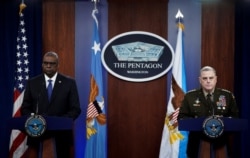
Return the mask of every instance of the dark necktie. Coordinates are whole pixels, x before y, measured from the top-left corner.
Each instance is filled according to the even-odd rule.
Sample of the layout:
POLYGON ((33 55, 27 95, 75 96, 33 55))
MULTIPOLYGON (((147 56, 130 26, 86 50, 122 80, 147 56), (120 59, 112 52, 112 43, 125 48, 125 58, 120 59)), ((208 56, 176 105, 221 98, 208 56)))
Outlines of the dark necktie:
POLYGON ((49 83, 47 88, 48 96, 48 100, 50 101, 51 96, 52 92, 52 88, 53 90, 52 85, 52 80, 49 79, 48 81, 49 83))
POLYGON ((211 96, 212 98, 212 96, 209 92, 207 95, 207 102, 211 104, 212 100, 211 96))

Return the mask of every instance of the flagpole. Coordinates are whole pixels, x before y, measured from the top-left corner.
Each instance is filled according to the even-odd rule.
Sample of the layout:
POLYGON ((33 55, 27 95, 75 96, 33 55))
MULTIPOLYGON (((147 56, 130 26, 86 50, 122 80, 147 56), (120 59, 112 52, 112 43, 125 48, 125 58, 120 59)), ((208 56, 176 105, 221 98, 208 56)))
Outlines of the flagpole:
MULTIPOLYGON (((181 67, 175 70, 176 72, 181 71, 183 73, 181 73, 182 75, 180 76, 176 73, 174 73, 175 75, 180 77, 176 77, 179 78, 178 84, 181 85, 182 90, 185 94, 187 89, 186 84, 186 77, 185 64, 183 46, 183 40, 182 36, 184 28, 183 20, 184 16, 180 10, 179 8, 178 11, 176 15, 176 17, 178 20, 178 25, 177 23, 178 31, 176 47, 176 50, 175 50, 179 57, 179 60, 175 60, 179 63, 177 64, 181 67)), ((187 157, 186 150, 187 150, 188 136, 189 132, 187 131, 180 131, 178 130, 183 137, 184 138, 179 141, 179 151, 178 158, 185 158, 187 157)))
POLYGON ((98 29, 98 21, 96 15, 98 13, 97 4, 99 1, 100 0, 92 0, 92 1, 94 4, 94 9, 92 11, 92 16, 95 21, 95 22, 97 26, 98 29))
POLYGON ((21 14, 24 8, 25 10, 26 7, 26 3, 25 5, 24 0, 22 0, 22 1, 19 7, 19 14, 21 14))
POLYGON ((182 18, 183 20, 184 16, 181 12, 179 8, 178 11, 176 15, 177 16, 175 16, 178 21, 178 25, 177 23, 179 29, 179 27, 183 30, 184 30, 184 26, 181 21, 182 18))
POLYGON ((98 11, 97 7, 97 3, 99 3, 99 0, 92 0, 90 1, 94 2, 94 10, 98 11))

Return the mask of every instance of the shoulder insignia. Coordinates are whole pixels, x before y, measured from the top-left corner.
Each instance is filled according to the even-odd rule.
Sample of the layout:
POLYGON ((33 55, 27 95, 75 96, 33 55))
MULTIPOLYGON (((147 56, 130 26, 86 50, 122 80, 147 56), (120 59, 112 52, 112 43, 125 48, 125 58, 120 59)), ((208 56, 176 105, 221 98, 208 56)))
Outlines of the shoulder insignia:
POLYGON ((189 90, 187 93, 195 92, 199 90, 200 89, 191 89, 193 90, 189 90))
POLYGON ((226 89, 222 89, 220 90, 226 92, 230 93, 232 92, 226 89))
POLYGON ((234 94, 230 91, 226 89, 220 89, 221 91, 231 94, 233 99, 235 98, 234 94))

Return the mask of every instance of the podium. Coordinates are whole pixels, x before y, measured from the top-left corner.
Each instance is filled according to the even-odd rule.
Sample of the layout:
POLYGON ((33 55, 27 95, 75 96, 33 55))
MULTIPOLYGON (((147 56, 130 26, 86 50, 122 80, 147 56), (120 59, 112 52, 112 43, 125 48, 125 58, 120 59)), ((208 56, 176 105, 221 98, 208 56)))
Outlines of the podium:
POLYGON ((203 123, 207 117, 202 117, 200 118, 190 118, 182 119, 178 121, 178 127, 180 131, 190 131, 190 135, 192 132, 192 136, 194 135, 198 135, 199 139, 198 146, 199 149, 197 154, 199 158, 215 158, 213 157, 227 158, 228 152, 232 152, 229 150, 233 150, 229 147, 233 145, 232 144, 233 133, 242 131, 247 129, 248 127, 248 120, 246 119, 232 118, 224 117, 220 117, 220 118, 223 122, 224 126, 223 137, 225 135, 228 137, 221 138, 222 136, 217 138, 206 138, 205 134, 203 134, 203 123), (230 142, 229 143, 222 146, 216 145, 226 143, 222 141, 230 142), (224 140, 227 139, 229 140, 224 140))
MULTIPOLYGON (((73 119, 64 117, 46 116, 42 116, 45 118, 47 125, 47 130, 71 130, 73 126, 73 119)), ((12 118, 8 121, 8 130, 10 133, 12 129, 13 130, 16 129, 21 131, 25 131, 25 123, 29 116, 24 116, 20 117, 12 118)))
MULTIPOLYGON (((46 131, 69 131, 73 129, 73 119, 71 118, 65 117, 47 116, 43 116, 46 122, 46 131)), ((23 132, 25 132, 25 126, 26 120, 31 116, 22 116, 20 117, 12 118, 7 121, 7 130, 6 137, 9 138, 12 130, 19 130, 23 132)))

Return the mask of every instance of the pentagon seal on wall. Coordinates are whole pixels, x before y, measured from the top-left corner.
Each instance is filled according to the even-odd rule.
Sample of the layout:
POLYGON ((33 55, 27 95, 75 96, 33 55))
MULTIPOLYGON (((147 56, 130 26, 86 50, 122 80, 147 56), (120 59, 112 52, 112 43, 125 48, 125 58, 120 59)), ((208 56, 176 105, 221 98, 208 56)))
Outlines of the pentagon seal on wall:
POLYGON ((117 35, 108 41, 103 48, 102 53, 102 63, 107 71, 114 76, 127 81, 137 82, 141 82, 153 80, 158 78, 166 74, 170 69, 172 67, 174 55, 173 50, 170 44, 163 38, 155 34, 147 32, 139 31, 132 31, 117 35))

